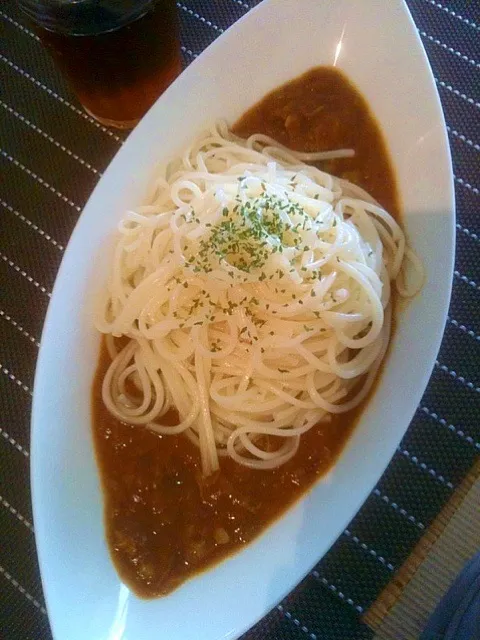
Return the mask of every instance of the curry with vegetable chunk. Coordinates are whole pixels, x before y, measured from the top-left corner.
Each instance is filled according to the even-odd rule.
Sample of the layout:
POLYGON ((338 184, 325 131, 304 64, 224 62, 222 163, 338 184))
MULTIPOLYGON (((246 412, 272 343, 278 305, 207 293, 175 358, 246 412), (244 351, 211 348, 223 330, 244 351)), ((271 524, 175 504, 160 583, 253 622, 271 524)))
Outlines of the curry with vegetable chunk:
MULTIPOLYGON (((197 448, 183 435, 159 435, 146 428, 127 424, 112 416, 102 401, 102 383, 110 361, 104 342, 92 390, 93 433, 104 494, 106 538, 114 564, 123 581, 140 597, 149 598, 166 595, 199 572, 208 568, 249 543, 262 532, 332 467, 345 445, 368 398, 350 412, 332 416, 331 420, 317 425, 303 434, 296 455, 276 469, 254 469, 239 464, 229 457, 220 457, 220 469, 207 477, 203 475, 197 448)), ((254 133, 265 133, 289 148, 300 151, 318 151, 345 148, 355 149, 354 157, 324 161, 318 164, 319 168, 361 186, 395 217, 400 215, 393 171, 380 129, 365 100, 343 74, 334 68, 321 67, 312 70, 272 92, 252 108, 234 125, 233 132, 244 138, 254 133)), ((173 412, 169 417, 173 425, 179 419, 173 412)))

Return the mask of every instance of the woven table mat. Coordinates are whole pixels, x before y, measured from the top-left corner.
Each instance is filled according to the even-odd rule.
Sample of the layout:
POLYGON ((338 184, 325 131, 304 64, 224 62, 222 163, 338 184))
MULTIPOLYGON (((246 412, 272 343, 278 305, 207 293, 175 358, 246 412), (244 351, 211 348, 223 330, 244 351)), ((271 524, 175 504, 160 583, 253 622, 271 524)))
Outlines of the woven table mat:
MULTIPOLYGON (((408 4, 430 60, 445 113, 453 157, 457 211, 457 254, 451 306, 444 339, 430 382, 409 429, 388 468, 358 514, 319 564, 283 602, 246 634, 243 640, 359 640, 373 637, 373 631, 363 620, 366 612, 384 591, 474 464, 480 450, 480 379, 478 367, 480 352, 480 224, 477 213, 480 201, 480 0, 408 0, 408 4)), ((42 327, 55 276, 70 235, 89 194, 125 137, 100 125, 85 114, 12 0, 0 0, 0 503, 0 640, 50 640, 51 636, 43 598, 34 542, 29 482, 29 436, 33 378, 42 327)), ((185 66, 229 26, 259 2, 255 0, 186 0, 177 3, 181 22, 182 50, 185 66)))
POLYGON ((465 478, 422 537, 404 564, 396 573, 392 580, 366 614, 364 619, 376 632, 374 640, 390 640, 390 638, 417 638, 425 627, 427 620, 465 564, 480 548, 480 459, 465 478))

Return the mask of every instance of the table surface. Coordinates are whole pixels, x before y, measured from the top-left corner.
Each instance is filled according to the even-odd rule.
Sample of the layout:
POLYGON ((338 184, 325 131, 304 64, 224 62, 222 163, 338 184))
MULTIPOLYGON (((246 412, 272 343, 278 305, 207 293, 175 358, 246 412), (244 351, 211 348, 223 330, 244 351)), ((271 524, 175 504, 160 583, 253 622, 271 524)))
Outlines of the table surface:
MULTIPOLYGON (((452 151, 457 209, 457 254, 452 299, 444 340, 428 387, 410 427, 389 466, 365 504, 320 563, 282 603, 245 635, 244 640, 262 639, 335 640, 371 638, 372 632, 360 619, 394 575, 472 465, 480 450, 480 384, 478 362, 480 354, 480 224, 477 214, 480 201, 480 0, 407 0, 429 58, 445 114, 452 151)), ((107 130, 85 114, 11 0, 3 0, 0 4, 0 402, 0 636, 9 640, 49 640, 51 636, 43 598, 35 548, 29 485, 29 425, 35 363, 46 309, 62 254, 87 197, 122 142, 123 135, 107 130)), ((186 0, 177 3, 181 22, 182 50, 185 66, 232 23, 259 2, 255 0, 186 0)))

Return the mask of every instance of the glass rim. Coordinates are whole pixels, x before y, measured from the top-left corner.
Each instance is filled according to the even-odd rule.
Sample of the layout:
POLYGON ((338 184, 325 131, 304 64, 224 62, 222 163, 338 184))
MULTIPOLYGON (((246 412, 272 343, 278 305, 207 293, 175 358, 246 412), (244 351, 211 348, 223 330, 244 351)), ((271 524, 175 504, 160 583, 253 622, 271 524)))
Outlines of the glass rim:
POLYGON ((98 35, 116 30, 142 17, 153 5, 157 4, 158 0, 18 0, 19 7, 35 24, 50 31, 70 35, 98 35))

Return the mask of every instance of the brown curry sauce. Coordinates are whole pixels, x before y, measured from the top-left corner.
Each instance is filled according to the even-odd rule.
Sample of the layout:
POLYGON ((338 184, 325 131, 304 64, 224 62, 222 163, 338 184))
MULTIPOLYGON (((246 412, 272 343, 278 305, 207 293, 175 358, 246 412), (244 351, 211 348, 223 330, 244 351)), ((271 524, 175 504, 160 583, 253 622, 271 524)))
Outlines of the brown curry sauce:
MULTIPOLYGON (((210 479, 202 478, 199 451, 183 436, 159 436, 142 427, 126 425, 111 416, 103 404, 101 396, 102 380, 110 360, 103 345, 92 394, 93 433, 104 493, 106 535, 113 562, 122 580, 139 596, 149 598, 167 594, 198 572, 211 566, 250 542, 304 493, 331 467, 343 448, 362 410, 362 406, 347 414, 333 417, 331 422, 319 425, 302 436, 299 449, 294 458, 278 469, 261 471, 249 469, 225 458, 221 458, 221 470, 210 479)), ((269 135, 290 148, 306 151, 354 148, 354 158, 323 162, 319 166, 330 173, 347 178, 365 188, 397 218, 398 208, 394 176, 381 132, 364 99, 337 69, 320 66, 272 92, 245 114, 234 126, 235 133, 244 137, 259 132, 269 135)))

